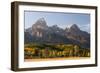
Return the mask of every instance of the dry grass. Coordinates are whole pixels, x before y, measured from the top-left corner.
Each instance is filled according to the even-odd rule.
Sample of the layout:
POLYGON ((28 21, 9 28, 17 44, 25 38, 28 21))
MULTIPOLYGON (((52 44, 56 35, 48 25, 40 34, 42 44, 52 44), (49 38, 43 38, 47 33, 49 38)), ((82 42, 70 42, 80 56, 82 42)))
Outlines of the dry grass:
POLYGON ((39 61, 37 62, 42 61, 48 61, 61 60, 74 60, 85 59, 89 59, 91 57, 65 57, 63 58, 50 58, 38 59, 24 59, 25 62, 32 62, 36 61, 34 62, 39 61))

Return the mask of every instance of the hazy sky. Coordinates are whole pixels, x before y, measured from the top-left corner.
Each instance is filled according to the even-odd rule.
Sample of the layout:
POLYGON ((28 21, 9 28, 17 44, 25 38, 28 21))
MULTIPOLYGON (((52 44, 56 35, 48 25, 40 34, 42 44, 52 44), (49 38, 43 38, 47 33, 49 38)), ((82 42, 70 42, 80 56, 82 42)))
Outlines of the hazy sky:
POLYGON ((85 31, 90 32, 90 14, 84 14, 80 13, 82 14, 78 13, 62 13, 58 12, 60 13, 54 12, 44 12, 30 11, 24 11, 25 21, 25 29, 30 27, 40 18, 44 18, 46 21, 48 26, 57 25, 61 28, 66 29, 64 28, 69 27, 73 24, 77 24, 80 28, 80 29, 85 31))

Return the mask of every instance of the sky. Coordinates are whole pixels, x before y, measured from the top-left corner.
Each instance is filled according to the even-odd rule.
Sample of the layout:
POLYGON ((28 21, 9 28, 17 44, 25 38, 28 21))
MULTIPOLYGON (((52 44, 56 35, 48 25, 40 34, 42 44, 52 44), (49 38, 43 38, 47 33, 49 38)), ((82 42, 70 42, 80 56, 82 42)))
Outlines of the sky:
POLYGON ((74 24, 77 24, 80 29, 84 31, 86 31, 90 33, 90 14, 76 13, 69 13, 65 12, 67 13, 55 12, 47 12, 33 11, 24 11, 24 17, 25 29, 29 28, 30 27, 40 18, 44 18, 45 19, 48 26, 58 25, 58 27, 65 29, 67 27, 69 27, 74 24))

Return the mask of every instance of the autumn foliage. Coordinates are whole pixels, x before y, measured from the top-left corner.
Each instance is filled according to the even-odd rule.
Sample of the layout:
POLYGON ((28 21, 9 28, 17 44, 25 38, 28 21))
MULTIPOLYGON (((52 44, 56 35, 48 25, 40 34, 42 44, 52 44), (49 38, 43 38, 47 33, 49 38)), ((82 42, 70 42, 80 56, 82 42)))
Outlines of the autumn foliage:
POLYGON ((24 53, 24 58, 27 59, 36 59, 40 58, 38 59, 43 58, 55 58, 60 57, 58 58, 63 57, 90 57, 90 49, 85 48, 81 48, 81 47, 77 45, 67 44, 41 44, 43 45, 39 44, 25 44, 24 53))

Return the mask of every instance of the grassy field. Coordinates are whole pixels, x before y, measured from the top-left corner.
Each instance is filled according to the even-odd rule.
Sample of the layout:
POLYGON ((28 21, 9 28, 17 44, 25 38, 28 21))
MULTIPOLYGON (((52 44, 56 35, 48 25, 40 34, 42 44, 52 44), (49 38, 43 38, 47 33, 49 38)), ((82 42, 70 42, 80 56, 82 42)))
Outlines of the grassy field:
POLYGON ((49 59, 47 60, 52 59, 62 59, 60 58, 64 59, 67 58, 68 59, 72 59, 77 58, 75 59, 84 58, 89 58, 90 56, 90 49, 86 48, 81 48, 80 46, 71 44, 37 44, 33 43, 35 44, 31 43, 29 44, 25 44, 24 49, 24 57, 25 61, 35 60, 39 60, 39 61, 44 59, 45 60, 49 59))

